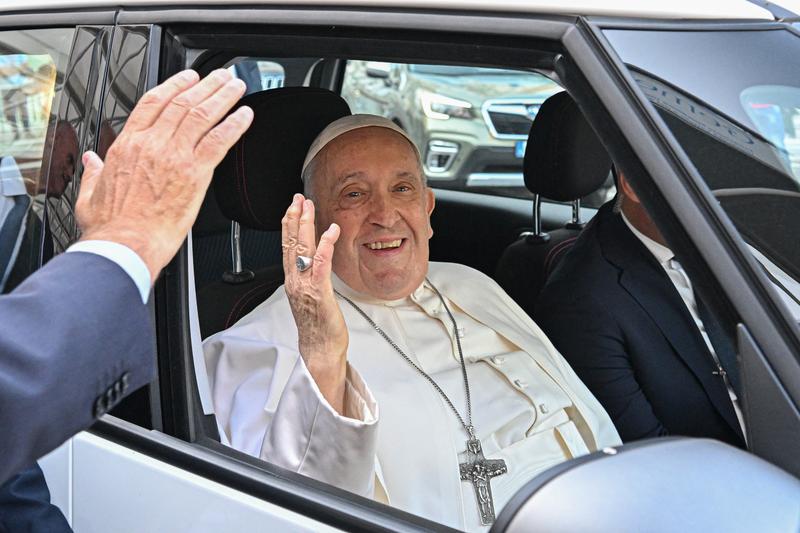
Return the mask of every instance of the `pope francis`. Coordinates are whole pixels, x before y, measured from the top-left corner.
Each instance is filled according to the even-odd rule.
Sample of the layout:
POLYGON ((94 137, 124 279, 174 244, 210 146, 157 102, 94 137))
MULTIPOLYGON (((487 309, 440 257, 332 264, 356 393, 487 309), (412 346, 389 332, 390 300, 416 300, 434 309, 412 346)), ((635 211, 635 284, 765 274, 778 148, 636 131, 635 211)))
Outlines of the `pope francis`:
POLYGON ((489 277, 463 265, 429 262, 430 217, 435 196, 426 183, 418 152, 406 134, 389 120, 369 115, 353 115, 335 121, 312 144, 302 169, 306 195, 296 195, 281 224, 285 285, 236 325, 205 340, 204 349, 218 422, 227 444, 264 460, 453 527, 469 530, 486 529, 509 498, 532 477, 558 462, 621 442, 610 418, 533 321, 489 277))

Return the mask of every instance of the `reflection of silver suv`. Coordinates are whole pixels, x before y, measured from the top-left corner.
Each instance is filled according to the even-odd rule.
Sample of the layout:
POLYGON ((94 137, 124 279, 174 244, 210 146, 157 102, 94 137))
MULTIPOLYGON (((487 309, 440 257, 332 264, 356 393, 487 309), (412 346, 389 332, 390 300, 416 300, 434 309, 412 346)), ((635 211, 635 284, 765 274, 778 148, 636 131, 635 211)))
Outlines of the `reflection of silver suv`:
POLYGON ((341 93, 355 113, 373 113, 388 117, 405 129, 420 148, 428 178, 439 187, 522 187, 522 158, 531 123, 542 102, 561 88, 543 75, 529 72, 473 67, 349 61, 341 93))

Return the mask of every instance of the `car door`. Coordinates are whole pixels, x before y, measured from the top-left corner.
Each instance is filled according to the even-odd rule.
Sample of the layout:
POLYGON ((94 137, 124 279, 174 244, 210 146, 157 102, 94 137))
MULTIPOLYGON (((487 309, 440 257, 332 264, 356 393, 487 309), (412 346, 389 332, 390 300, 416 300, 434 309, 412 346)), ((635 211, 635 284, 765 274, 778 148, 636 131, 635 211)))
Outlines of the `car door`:
MULTIPOLYGON (((62 472, 61 503, 69 512, 77 530, 139 531, 144 530, 211 531, 246 528, 376 530, 446 530, 444 526, 349 493, 248 456, 220 444, 204 384, 200 347, 192 333, 197 321, 191 269, 194 253, 188 241, 156 284, 151 302, 158 334, 159 379, 133 397, 113 416, 108 416, 51 456, 54 466, 45 469, 54 487, 58 469, 62 472)), ((693 188, 676 176, 676 169, 659 167, 672 152, 665 149, 657 127, 645 128, 647 109, 633 104, 637 96, 618 66, 600 53, 604 49, 585 20, 548 18, 480 15, 322 7, 304 9, 243 7, 211 8, 143 8, 118 12, 111 40, 102 49, 109 64, 95 124, 95 147, 102 152, 101 138, 112 139, 143 90, 183 67, 200 65, 209 52, 269 57, 269 50, 300 57, 350 56, 357 47, 357 55, 406 62, 445 62, 448 58, 495 66, 499 57, 505 58, 500 66, 523 68, 554 67, 555 51, 566 53, 572 65, 563 64, 562 81, 593 104, 592 124, 608 134, 608 148, 631 167, 631 175, 642 187, 654 185, 682 198, 703 196, 703 186, 693 188), (101 134, 105 121, 110 132, 101 134)), ((691 272, 724 289, 720 308, 734 301, 734 319, 753 316, 734 295, 737 290, 752 294, 752 288, 742 280, 742 272, 750 272, 745 259, 730 251, 730 242, 740 243, 735 233, 724 233, 710 222, 725 219, 711 207, 652 200, 659 222, 674 228, 669 234, 678 245, 695 250, 701 242, 722 254, 717 259, 707 250, 691 272)), ((491 261, 491 252, 479 247, 493 239, 513 241, 516 227, 524 225, 531 202, 498 200, 457 191, 448 197, 458 209, 452 218, 441 217, 439 235, 452 235, 452 249, 441 253, 458 260, 461 247, 472 246, 491 261), (470 241, 464 230, 474 227, 478 241, 470 241), (471 208, 475 212, 467 226, 463 213, 471 208), (494 233, 486 223, 493 217, 498 221, 494 233), (484 209, 493 215, 481 218, 484 209)), ((764 322, 763 299, 756 299, 757 316, 744 324, 759 344, 750 343, 743 332, 742 353, 775 342, 769 336, 775 326, 764 322)), ((772 354, 780 361, 798 351, 786 344, 772 354)), ((764 392, 783 391, 773 383, 766 383, 764 392)), ((559 206, 567 220, 570 206, 559 206)))

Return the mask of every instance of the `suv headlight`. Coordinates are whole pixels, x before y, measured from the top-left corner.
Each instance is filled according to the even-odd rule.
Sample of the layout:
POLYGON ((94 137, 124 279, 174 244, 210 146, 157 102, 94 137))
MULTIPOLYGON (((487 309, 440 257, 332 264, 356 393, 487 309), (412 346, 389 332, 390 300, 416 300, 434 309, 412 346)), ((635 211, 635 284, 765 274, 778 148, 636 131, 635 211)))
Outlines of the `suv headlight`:
POLYGON ((473 116, 472 111, 472 104, 468 102, 433 93, 425 90, 417 90, 417 95, 422 107, 424 114, 428 117, 434 119, 446 120, 452 117, 457 118, 471 119, 473 116))

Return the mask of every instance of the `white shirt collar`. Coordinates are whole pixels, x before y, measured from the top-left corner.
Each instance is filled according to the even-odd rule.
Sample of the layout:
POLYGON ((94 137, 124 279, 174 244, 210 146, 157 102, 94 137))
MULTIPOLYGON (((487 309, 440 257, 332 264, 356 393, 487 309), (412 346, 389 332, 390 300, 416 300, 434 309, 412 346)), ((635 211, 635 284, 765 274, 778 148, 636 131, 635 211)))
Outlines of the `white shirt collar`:
POLYGON ((16 163, 12 156, 7 156, 0 159, 0 194, 7 197, 26 195, 27 193, 24 180, 16 163))
POLYGON ((419 287, 412 292, 409 296, 394 300, 383 300, 370 295, 364 294, 357 291, 348 286, 343 280, 334 273, 332 273, 332 281, 333 287, 343 295, 352 300, 364 303, 389 306, 389 307, 406 304, 407 305, 417 301, 422 297, 427 281, 423 280, 419 287))
POLYGON ((622 212, 619 213, 624 222, 632 232, 644 245, 653 255, 660 264, 664 265, 674 258, 674 253, 667 247, 659 243, 648 237, 635 228, 632 224, 622 212))

